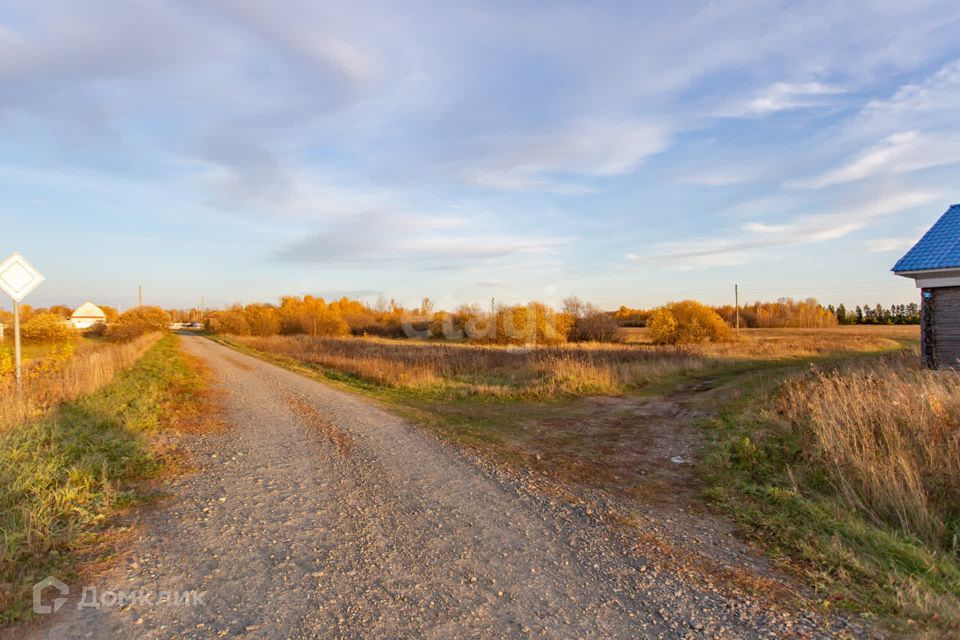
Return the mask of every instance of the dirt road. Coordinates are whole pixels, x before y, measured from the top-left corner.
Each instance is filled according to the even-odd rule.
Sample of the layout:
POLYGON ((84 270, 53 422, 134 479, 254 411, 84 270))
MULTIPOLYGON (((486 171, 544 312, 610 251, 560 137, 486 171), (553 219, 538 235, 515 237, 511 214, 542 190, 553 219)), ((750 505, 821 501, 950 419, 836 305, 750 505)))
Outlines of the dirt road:
POLYGON ((101 607, 77 607, 81 585, 71 585, 71 601, 22 635, 38 638, 203 638, 218 637, 281 638, 357 637, 500 638, 755 637, 820 635, 813 617, 794 616, 790 621, 748 599, 725 596, 681 575, 647 571, 650 559, 631 557, 611 541, 605 525, 574 509, 549 504, 369 402, 197 337, 184 337, 184 348, 206 360, 221 381, 230 430, 187 439, 197 472, 168 481, 169 498, 158 508, 141 512, 129 555, 93 580, 101 607))

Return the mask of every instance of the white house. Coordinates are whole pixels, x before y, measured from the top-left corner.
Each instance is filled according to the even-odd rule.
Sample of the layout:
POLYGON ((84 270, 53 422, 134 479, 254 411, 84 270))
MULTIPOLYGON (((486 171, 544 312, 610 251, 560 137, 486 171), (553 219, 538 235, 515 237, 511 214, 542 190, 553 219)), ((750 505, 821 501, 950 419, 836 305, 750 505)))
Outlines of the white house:
POLYGON ((74 328, 79 329, 88 329, 98 324, 106 324, 106 314, 98 307, 90 302, 86 302, 76 309, 72 315, 70 321, 74 328))

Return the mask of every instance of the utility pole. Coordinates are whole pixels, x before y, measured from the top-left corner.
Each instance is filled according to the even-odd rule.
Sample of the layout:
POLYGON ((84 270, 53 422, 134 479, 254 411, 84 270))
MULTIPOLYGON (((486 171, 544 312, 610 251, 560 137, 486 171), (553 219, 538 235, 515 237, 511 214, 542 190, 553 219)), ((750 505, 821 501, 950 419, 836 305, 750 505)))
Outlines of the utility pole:
POLYGON ((738 284, 735 284, 735 305, 736 329, 738 336, 740 332, 739 309, 738 284))
POLYGON ((205 296, 201 296, 200 314, 199 321, 202 325, 204 322, 204 316, 205 300, 205 296))
POLYGON ((142 285, 138 285, 138 306, 142 306, 143 304, 142 291, 142 285))

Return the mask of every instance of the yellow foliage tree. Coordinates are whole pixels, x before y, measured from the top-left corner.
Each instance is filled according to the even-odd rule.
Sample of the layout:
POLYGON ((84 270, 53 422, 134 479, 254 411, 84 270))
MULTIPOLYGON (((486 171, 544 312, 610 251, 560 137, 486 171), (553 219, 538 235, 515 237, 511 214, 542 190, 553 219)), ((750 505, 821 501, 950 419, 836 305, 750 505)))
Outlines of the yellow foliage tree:
POLYGON ((247 335, 251 335, 251 328, 247 316, 242 306, 236 305, 226 310, 213 312, 208 316, 207 323, 210 330, 214 333, 218 334, 247 335))
POLYGON ((167 330, 171 322, 170 315, 161 308, 153 306, 140 306, 129 310, 123 313, 116 322, 109 326, 107 333, 108 337, 121 342, 130 340, 150 332, 167 330))
POLYGON ((714 310, 694 300, 686 300, 668 304, 653 311, 647 321, 651 338, 655 344, 683 344, 724 341, 730 339, 730 328, 714 310))
POLYGON ((329 336, 346 335, 349 331, 349 326, 345 320, 321 298, 316 298, 309 295, 302 298, 291 296, 283 297, 279 311, 283 333, 290 334, 304 333, 314 336, 329 336))
POLYGON ((279 311, 273 305, 256 303, 247 305, 244 310, 250 334, 257 336, 267 336, 279 334, 281 330, 281 319, 279 311))
POLYGON ((76 335, 73 328, 61 315, 47 312, 34 315, 23 324, 21 334, 25 341, 34 342, 61 342, 69 340, 76 335))

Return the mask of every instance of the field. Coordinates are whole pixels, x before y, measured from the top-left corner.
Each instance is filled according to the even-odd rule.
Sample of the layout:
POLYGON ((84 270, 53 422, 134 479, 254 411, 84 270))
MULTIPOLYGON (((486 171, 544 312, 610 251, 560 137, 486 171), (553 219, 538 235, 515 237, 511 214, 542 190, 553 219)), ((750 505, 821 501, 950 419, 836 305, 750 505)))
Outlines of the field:
MULTIPOLYGON (((881 350, 920 340, 918 326, 907 325, 899 326, 879 326, 861 325, 818 329, 789 328, 761 329, 742 329, 735 341, 697 346, 694 350, 705 355, 767 359, 807 357, 848 352, 859 352, 881 350)), ((623 328, 625 342, 629 344, 650 344, 646 329, 640 328, 623 328)))
MULTIPOLYGON (((680 348, 647 345, 642 330, 630 332, 626 344, 517 348, 390 340, 289 337, 221 339, 234 347, 374 397, 445 438, 519 474, 548 493, 588 504, 600 503, 622 522, 644 527, 641 514, 689 516, 709 506, 733 515, 746 535, 766 547, 780 568, 803 577, 816 592, 820 606, 866 611, 898 629, 957 629, 960 570, 957 559, 960 439, 960 381, 954 373, 919 371, 916 360, 917 327, 875 326, 813 330, 785 329, 743 330, 737 342, 680 348), (671 456, 703 464, 669 464, 671 456)), ((679 540, 667 555, 685 545, 679 540)))
POLYGON ((745 330, 735 342, 678 347, 652 346, 645 339, 644 330, 628 330, 625 344, 579 343, 547 347, 480 346, 454 342, 401 340, 369 338, 313 338, 305 336, 231 337, 230 342, 259 351, 280 355, 354 376, 359 380, 381 386, 432 395, 553 398, 566 395, 615 394, 634 392, 681 378, 773 364, 798 358, 895 349, 918 338, 917 327, 847 327, 821 330, 745 330))

